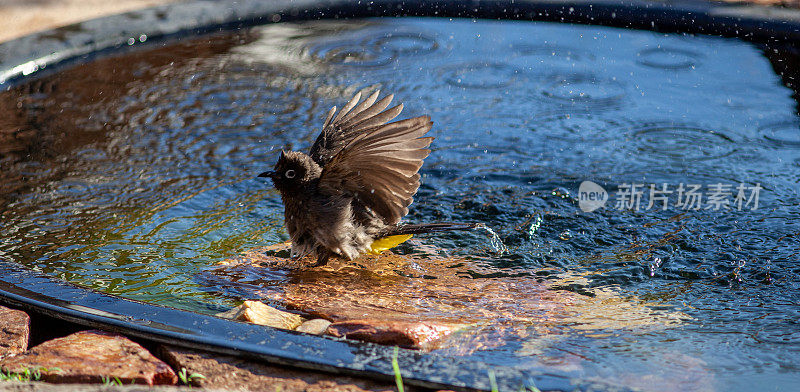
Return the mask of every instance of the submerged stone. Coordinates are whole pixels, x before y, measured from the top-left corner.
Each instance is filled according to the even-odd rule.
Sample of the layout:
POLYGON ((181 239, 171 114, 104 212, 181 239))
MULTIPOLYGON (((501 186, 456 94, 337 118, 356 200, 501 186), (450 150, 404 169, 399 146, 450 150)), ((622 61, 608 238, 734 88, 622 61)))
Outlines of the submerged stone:
POLYGON ((96 383, 120 381, 124 385, 132 384, 155 385, 171 385, 177 382, 177 376, 169 366, 155 357, 140 345, 123 336, 95 330, 78 332, 68 336, 47 341, 21 354, 3 359, 0 363, 2 370, 6 372, 23 373, 27 370, 39 373, 42 380, 55 383, 96 383))
POLYGON ((10 355, 17 354, 23 352, 27 349, 30 333, 30 318, 25 312, 0 306, 0 358, 10 355))
POLYGON ((323 319, 314 319, 303 322, 298 328, 297 326, 296 331, 316 335, 320 335, 326 332, 331 323, 330 321, 323 319))
POLYGON ((545 280, 532 273, 517 273, 477 261, 454 257, 440 257, 435 250, 425 254, 401 255, 386 252, 380 255, 364 255, 353 261, 332 258, 326 266, 311 267, 313 260, 291 260, 286 257, 286 243, 268 249, 254 249, 223 263, 216 269, 198 276, 204 286, 230 296, 246 296, 280 304, 299 313, 332 321, 327 333, 353 339, 425 349, 433 349, 448 355, 462 355, 499 346, 509 339, 522 339, 525 343, 521 351, 543 352, 564 337, 576 333, 592 335, 620 329, 650 331, 654 329, 678 326, 687 318, 684 314, 654 307, 634 296, 620 294, 609 288, 591 288, 585 277, 563 273, 560 279, 554 279, 552 271, 546 271, 549 278, 545 280))
POLYGON ((227 312, 218 314, 218 316, 277 328, 293 330, 300 326, 306 319, 296 314, 279 310, 263 303, 258 301, 245 301, 242 305, 227 312))
POLYGON ((429 322, 393 321, 366 319, 364 320, 352 320, 333 323, 327 328, 327 333, 333 336, 341 337, 406 348, 419 349, 423 348, 430 349, 437 341, 463 326, 449 325, 429 322))

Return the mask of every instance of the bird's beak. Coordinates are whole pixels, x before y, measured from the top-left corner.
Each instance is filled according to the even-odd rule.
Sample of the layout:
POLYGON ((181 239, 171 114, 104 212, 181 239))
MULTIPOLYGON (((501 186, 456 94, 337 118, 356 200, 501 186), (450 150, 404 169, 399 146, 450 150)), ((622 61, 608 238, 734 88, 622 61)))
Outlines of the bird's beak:
POLYGON ((273 178, 276 174, 276 172, 274 171, 266 171, 268 172, 264 172, 258 175, 258 177, 268 177, 273 178))

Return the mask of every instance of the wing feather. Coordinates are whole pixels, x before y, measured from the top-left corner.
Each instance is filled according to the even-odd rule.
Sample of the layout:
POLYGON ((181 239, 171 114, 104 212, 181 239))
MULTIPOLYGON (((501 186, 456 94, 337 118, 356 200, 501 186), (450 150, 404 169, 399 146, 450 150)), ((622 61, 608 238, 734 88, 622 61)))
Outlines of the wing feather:
POLYGON ((403 105, 400 104, 377 114, 369 116, 363 119, 362 120, 360 114, 346 123, 342 124, 345 127, 357 132, 360 131, 384 124, 398 116, 403 111, 403 105))
MULTIPOLYGON (((393 94, 384 98, 378 105, 374 105, 379 95, 380 90, 376 90, 376 91, 352 110, 352 111, 342 118, 342 125, 344 125, 356 116, 364 116, 362 119, 378 113, 387 107, 393 98, 393 94), (384 105, 383 101, 388 98, 384 105)), ((357 122, 362 120, 353 120, 357 122)))
POLYGON ((331 123, 335 113, 337 109, 334 105, 329 111, 326 117, 326 119, 323 126, 323 129, 328 128, 331 123))
MULTIPOLYGON (((364 120, 370 124, 349 140, 325 165, 320 180, 320 191, 330 194, 347 194, 352 195, 382 218, 386 224, 397 224, 408 212, 408 207, 413 201, 413 197, 420 185, 420 176, 418 172, 430 151, 427 147, 431 144, 433 137, 422 137, 431 129, 432 123, 429 116, 422 116, 387 124, 383 124, 385 118, 394 119, 400 112, 395 113, 393 109, 403 107, 399 105, 364 120), (376 120, 370 120, 386 112, 390 113, 376 120)), ((359 116, 355 115, 350 122, 359 116)), ((361 128, 356 124, 356 130, 361 128)))
POLYGON ((380 91, 375 91, 364 100, 358 103, 362 96, 361 92, 354 95, 342 108, 338 113, 335 106, 328 112, 320 134, 311 148, 309 154, 316 163, 323 166, 356 137, 383 125, 392 120, 400 114, 403 108, 402 104, 386 109, 393 99, 393 95, 388 95, 378 100, 380 91))
POLYGON ((361 93, 359 92, 350 99, 332 121, 332 124, 336 124, 340 122, 342 118, 346 115, 356 106, 359 101, 361 97, 361 93))

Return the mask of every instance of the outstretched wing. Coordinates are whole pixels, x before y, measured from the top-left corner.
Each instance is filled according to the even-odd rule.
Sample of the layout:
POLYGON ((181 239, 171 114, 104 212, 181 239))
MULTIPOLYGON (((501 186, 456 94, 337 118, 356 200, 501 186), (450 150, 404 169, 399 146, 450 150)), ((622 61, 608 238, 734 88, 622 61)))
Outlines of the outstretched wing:
POLYGON ((413 201, 413 197, 420 185, 418 172, 430 151, 427 147, 431 144, 433 137, 422 137, 431 129, 432 123, 429 116, 420 116, 383 125, 386 120, 377 121, 378 125, 352 128, 359 131, 329 161, 324 167, 320 179, 320 191, 330 194, 344 194, 353 195, 382 218, 386 224, 397 224, 408 212, 408 207, 413 201))
POLYGON ((362 95, 358 93, 336 114, 336 106, 330 110, 324 123, 322 131, 310 149, 309 156, 322 167, 326 164, 351 141, 365 130, 384 124, 399 115, 403 108, 403 104, 397 105, 385 111, 393 99, 393 94, 378 100, 379 91, 375 91, 367 99, 359 103, 362 95))

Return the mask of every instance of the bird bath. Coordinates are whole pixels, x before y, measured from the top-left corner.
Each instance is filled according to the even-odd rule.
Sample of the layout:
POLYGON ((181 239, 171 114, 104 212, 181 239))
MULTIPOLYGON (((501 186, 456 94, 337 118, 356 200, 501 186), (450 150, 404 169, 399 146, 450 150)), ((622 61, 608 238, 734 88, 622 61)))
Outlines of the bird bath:
MULTIPOLYGON (((245 298, 307 314, 330 315, 343 310, 384 318, 409 316, 459 325, 459 331, 407 361, 423 382, 451 385, 460 378, 434 380, 424 362, 453 357, 485 369, 508 369, 508 386, 521 380, 568 390, 573 379, 601 389, 618 387, 651 390, 745 390, 759 384, 788 388, 800 379, 796 301, 800 271, 796 267, 800 129, 796 101, 770 61, 787 55, 740 39, 560 23, 456 18, 381 18, 298 20, 296 15, 265 24, 155 41, 142 32, 121 48, 24 76, 22 68, 6 74, 8 88, 0 94, 2 129, 16 132, 4 154, 1 198, 0 257, 38 274, 35 279, 16 273, 18 287, 36 287, 49 277, 132 300, 209 315, 229 309, 245 298), (359 88, 380 88, 405 103, 404 117, 429 114, 434 120, 432 153, 422 170, 423 180, 407 221, 479 221, 497 233, 496 243, 482 231, 422 236, 387 261, 370 258, 312 269, 255 263, 252 249, 285 241, 280 199, 271 185, 254 177, 283 149, 308 149, 330 107, 343 103, 359 88), (591 194, 606 198, 604 206, 592 211, 591 194)), ((344 344, 324 338, 300 336, 309 345, 344 344)), ((467 386, 486 388, 482 375, 466 376, 467 386)), ((168 324, 184 313, 169 309, 158 323, 168 324)), ((310 354, 282 361, 295 363, 317 358, 310 354)), ((275 360, 286 353, 271 350, 260 355, 275 360)), ((93 305, 116 300, 94 294, 93 305)), ((377 365, 364 371, 386 374, 388 370, 377 365)), ((148 312, 145 304, 135 304, 130 312, 148 312)), ((223 346, 218 335, 204 344, 223 346)), ((346 343, 348 350, 374 346, 346 343)), ((28 295, 17 289, 15 302, 28 295)), ((320 359, 316 366, 336 368, 320 359)))

